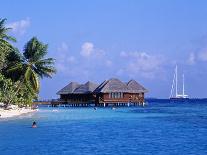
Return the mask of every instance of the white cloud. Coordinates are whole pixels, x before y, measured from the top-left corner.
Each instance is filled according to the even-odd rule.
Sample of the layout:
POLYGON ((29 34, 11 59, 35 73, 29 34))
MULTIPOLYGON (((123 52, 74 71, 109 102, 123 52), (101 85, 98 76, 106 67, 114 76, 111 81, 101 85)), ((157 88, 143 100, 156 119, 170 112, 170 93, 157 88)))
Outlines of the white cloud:
POLYGON ((130 67, 139 71, 147 71, 147 72, 155 70, 159 68, 161 63, 163 62, 158 58, 159 57, 148 55, 147 53, 143 53, 143 52, 141 53, 135 53, 133 54, 135 58, 134 62, 130 63, 130 67), (136 68, 133 68, 134 67, 136 68))
POLYGON ((163 61, 163 57, 162 59, 161 56, 158 56, 150 55, 144 52, 128 52, 130 53, 125 53, 125 58, 126 56, 129 60, 130 59, 129 65, 130 69, 140 71, 152 71, 158 69, 159 69, 159 68, 163 61))
POLYGON ((154 55, 144 52, 126 52, 122 51, 120 54, 120 57, 112 57, 106 53, 103 49, 96 48, 92 42, 86 42, 82 44, 80 54, 75 57, 69 53, 69 50, 67 44, 63 42, 58 48, 58 52, 57 61, 58 65, 57 66, 60 71, 68 76, 73 77, 78 77, 83 75, 89 77, 94 77, 98 72, 104 76, 114 76, 114 75, 131 77, 135 78, 140 76, 150 78, 159 77, 159 78, 163 76, 165 61, 166 61, 164 57, 160 55, 154 55))
POLYGON ((86 42, 82 45, 80 54, 84 57, 89 57, 93 54, 94 50, 94 46, 93 43, 89 42, 86 42))
POLYGON ((195 64, 196 58, 195 52, 194 54, 192 51, 192 54, 191 52, 187 61, 187 63, 191 65, 195 64))
POLYGON ((23 19, 19 21, 16 21, 12 23, 7 24, 7 27, 12 28, 12 32, 15 34, 20 35, 26 34, 25 33, 27 29, 30 25, 31 23, 30 24, 30 19, 28 18, 24 19, 23 19))
POLYGON ((93 79, 98 75, 106 78, 107 77, 111 77, 107 75, 112 72, 115 73, 114 65, 112 60, 110 56, 107 56, 107 54, 103 49, 97 48, 96 47, 92 42, 87 42, 83 43, 81 47, 81 51, 78 52, 80 53, 73 53, 77 55, 72 55, 66 43, 62 42, 64 43, 59 44, 61 45, 57 48, 58 50, 56 58, 57 60, 57 64, 56 66, 58 70, 59 71, 64 75, 71 78, 79 78, 83 80, 86 79, 93 79), (104 69, 107 68, 109 69, 104 69))
POLYGON ((86 42, 82 44, 81 49, 80 55, 83 57, 88 58, 93 58, 98 59, 96 58, 102 59, 105 55, 105 51, 101 49, 95 48, 94 44, 91 42, 86 42))
MULTIPOLYGON (((163 56, 157 55, 151 55, 145 52, 131 52, 125 53, 127 52, 121 52, 120 55, 126 61, 127 61, 124 68, 120 70, 124 73, 125 73, 126 73, 132 76, 139 75, 146 77, 153 78, 158 72, 162 72, 163 69, 162 66, 163 65, 165 60, 163 56), (124 72, 123 71, 124 69, 124 72)), ((120 75, 120 72, 119 73, 120 75)))
POLYGON ((58 70, 62 72, 66 72, 67 71, 68 73, 68 69, 72 67, 68 67, 72 64, 76 63, 76 58, 69 53, 69 46, 64 42, 63 41, 57 49, 58 52, 56 58, 57 56, 57 59, 56 66, 58 70))
POLYGON ((198 54, 198 59, 202 61, 207 61, 207 50, 205 50, 201 52, 198 54))
POLYGON ((197 53, 193 52, 190 53, 188 58, 187 61, 188 64, 193 65, 197 63, 197 62, 201 62, 202 61, 207 62, 207 49, 206 48, 198 52, 197 53))

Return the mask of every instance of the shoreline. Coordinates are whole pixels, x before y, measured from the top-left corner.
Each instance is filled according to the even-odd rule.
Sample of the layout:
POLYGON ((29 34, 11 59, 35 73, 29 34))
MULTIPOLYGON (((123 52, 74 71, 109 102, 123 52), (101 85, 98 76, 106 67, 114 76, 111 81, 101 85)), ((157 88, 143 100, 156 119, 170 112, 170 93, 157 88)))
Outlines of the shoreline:
POLYGON ((18 116, 29 113, 36 112, 37 110, 38 109, 24 108, 19 108, 15 109, 5 110, 0 108, 0 119, 3 118, 10 118, 18 116))

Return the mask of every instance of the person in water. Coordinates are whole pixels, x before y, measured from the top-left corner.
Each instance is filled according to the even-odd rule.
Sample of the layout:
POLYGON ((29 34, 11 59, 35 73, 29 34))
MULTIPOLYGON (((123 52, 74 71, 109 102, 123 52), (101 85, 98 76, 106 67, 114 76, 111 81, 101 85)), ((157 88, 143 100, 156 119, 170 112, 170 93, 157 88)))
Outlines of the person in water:
POLYGON ((36 128, 37 126, 36 122, 34 121, 32 125, 32 128, 36 128))

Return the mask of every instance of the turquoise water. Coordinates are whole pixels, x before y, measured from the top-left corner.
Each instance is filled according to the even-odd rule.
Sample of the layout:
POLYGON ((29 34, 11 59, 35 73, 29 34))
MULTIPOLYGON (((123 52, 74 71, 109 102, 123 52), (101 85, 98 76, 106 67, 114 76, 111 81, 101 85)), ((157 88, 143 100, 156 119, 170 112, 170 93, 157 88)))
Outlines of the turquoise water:
POLYGON ((38 112, 16 118, 10 119, 0 120, 0 155, 45 155, 49 154, 86 155, 134 155, 140 154, 141 155, 149 154, 162 155, 172 155, 176 154, 187 155, 203 155, 207 154, 207 104, 203 103, 181 103, 177 104, 167 103, 149 103, 148 107, 143 108, 141 107, 117 108, 115 111, 110 108, 98 108, 96 111, 92 108, 53 108, 41 107, 38 112), (37 122, 38 128, 32 129, 31 125, 33 121, 37 122))

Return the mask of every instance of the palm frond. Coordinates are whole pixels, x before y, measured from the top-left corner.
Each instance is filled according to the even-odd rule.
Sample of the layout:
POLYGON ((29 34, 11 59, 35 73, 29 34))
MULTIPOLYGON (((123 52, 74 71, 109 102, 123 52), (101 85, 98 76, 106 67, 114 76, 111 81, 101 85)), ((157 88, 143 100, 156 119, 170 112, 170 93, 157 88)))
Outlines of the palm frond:
POLYGON ((2 38, 8 41, 16 42, 16 38, 12 37, 13 36, 4 35, 2 38))
POLYGON ((38 40, 36 37, 34 37, 25 45, 24 49, 24 53, 23 54, 28 61, 32 62, 33 60, 33 62, 43 58, 47 53, 47 45, 42 43, 39 41, 38 40))
POLYGON ((19 70, 23 70, 24 66, 20 61, 19 63, 15 63, 14 65, 7 69, 7 72, 13 72, 19 70))
POLYGON ((36 67, 37 66, 48 66, 56 64, 55 63, 55 59, 51 58, 46 58, 48 59, 41 59, 37 61, 34 63, 36 67))
POLYGON ((35 71, 41 78, 46 77, 47 77, 51 78, 53 74, 57 73, 56 72, 56 69, 52 66, 48 66, 46 67, 37 67, 35 70, 35 71))

